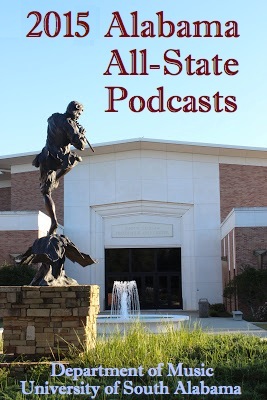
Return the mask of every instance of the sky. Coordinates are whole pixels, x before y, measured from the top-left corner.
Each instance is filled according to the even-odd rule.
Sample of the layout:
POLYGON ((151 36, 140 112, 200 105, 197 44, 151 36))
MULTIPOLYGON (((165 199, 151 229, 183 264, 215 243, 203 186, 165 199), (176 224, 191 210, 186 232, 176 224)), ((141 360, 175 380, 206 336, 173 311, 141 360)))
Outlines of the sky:
MULTIPOLYGON (((101 0, 97 1, 89 0, 10 0, 2 4, 0 19, 0 41, 1 57, 0 70, 1 88, 0 92, 2 116, 0 156, 38 151, 44 146, 46 138, 47 118, 55 112, 64 112, 69 101, 76 100, 84 104, 84 113, 80 119, 87 132, 87 137, 92 144, 143 137, 156 139, 256 147, 267 147, 267 128, 266 97, 267 90, 266 67, 267 56, 266 47, 266 28, 267 6, 266 0, 183 1, 177 0, 101 0), (226 21, 237 21, 239 38, 195 38, 180 38, 175 34, 170 37, 157 37, 157 13, 163 10, 164 20, 171 20, 175 25, 180 21, 188 21, 194 33, 193 21, 221 21, 224 36, 226 21), (111 37, 105 37, 111 27, 115 12, 119 13, 128 34, 132 36, 132 14, 137 11, 138 18, 137 24, 139 33, 144 29, 141 25, 144 21, 153 21, 156 37, 119 37, 121 29, 115 28, 110 29, 111 37), (183 106, 189 101, 183 98, 194 95, 199 108, 198 98, 204 95, 211 98, 211 110, 207 112, 170 112, 167 107, 168 99, 174 96, 174 107, 183 106), (207 58, 211 72, 209 76, 195 74, 191 76, 186 73, 186 59, 190 54, 195 60, 207 58), (221 58, 220 67, 229 59, 238 60, 237 74, 231 76, 224 72, 216 77, 212 72, 212 58, 217 55, 221 58), (83 37, 66 37, 66 15, 69 11, 71 16, 71 32, 85 34, 84 26, 76 24, 78 13, 89 13, 88 17, 80 15, 79 19, 89 24, 89 33, 83 37), (158 94, 157 87, 163 87, 162 107, 165 112, 150 112, 147 107, 147 99, 158 94), (168 56, 175 56, 173 50, 180 51, 179 59, 183 70, 177 75, 163 75, 164 67, 174 74, 179 68, 164 61, 164 53, 169 49, 168 56), (108 112, 109 92, 108 87, 123 87, 113 91, 117 98, 123 93, 128 96, 123 100, 114 102, 114 107, 119 112, 108 112), (128 75, 119 75, 120 69, 115 65, 109 67, 115 48, 128 75), (237 110, 233 112, 224 112, 226 96, 236 97, 237 110), (141 49, 146 51, 148 75, 141 75, 141 49), (58 36, 48 37, 44 28, 44 19, 49 27, 45 30, 53 36, 55 29, 55 14, 61 23, 58 36), (132 68, 131 54, 136 50, 137 57, 136 67, 138 75, 130 75, 132 68), (215 112, 213 97, 219 91, 222 112, 215 112), (37 14, 41 17, 40 23, 32 32, 41 32, 41 37, 26 37, 37 22, 37 14), (129 104, 139 110, 140 99, 145 104, 144 111, 132 112, 129 104), (148 68, 152 64, 160 65, 160 69, 155 70, 148 68), (176 101, 177 95, 181 98, 180 104, 176 101), (111 75, 103 75, 108 69, 111 75)), ((153 106, 156 110, 158 100, 154 97, 153 106)), ((197 67, 193 61, 193 71, 197 67)))

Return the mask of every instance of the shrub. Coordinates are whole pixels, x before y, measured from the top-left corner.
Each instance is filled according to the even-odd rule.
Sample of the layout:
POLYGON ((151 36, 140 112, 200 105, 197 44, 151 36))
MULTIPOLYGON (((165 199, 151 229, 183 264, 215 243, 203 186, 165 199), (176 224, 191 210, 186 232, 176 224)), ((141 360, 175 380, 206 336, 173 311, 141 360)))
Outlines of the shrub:
POLYGON ((209 311, 209 315, 212 317, 227 317, 231 316, 227 311, 224 304, 222 303, 216 303, 214 304, 210 304, 209 311))
POLYGON ((256 312, 261 305, 266 301, 267 285, 267 269, 258 270, 249 266, 242 266, 242 272, 235 276, 227 285, 224 290, 224 297, 230 299, 237 296, 238 300, 239 308, 243 312, 246 317, 250 319, 256 319, 256 312))
POLYGON ((210 310, 214 310, 216 312, 225 312, 226 310, 225 305, 222 303, 214 303, 216 304, 211 304, 210 306, 210 310))
POLYGON ((263 304, 265 305, 260 306, 255 314, 255 317, 257 321, 261 321, 262 322, 267 321, 267 303, 263 304))
POLYGON ((5 265, 0 268, 0 286, 18 286, 29 285, 33 278, 36 273, 36 269, 32 266, 5 265))

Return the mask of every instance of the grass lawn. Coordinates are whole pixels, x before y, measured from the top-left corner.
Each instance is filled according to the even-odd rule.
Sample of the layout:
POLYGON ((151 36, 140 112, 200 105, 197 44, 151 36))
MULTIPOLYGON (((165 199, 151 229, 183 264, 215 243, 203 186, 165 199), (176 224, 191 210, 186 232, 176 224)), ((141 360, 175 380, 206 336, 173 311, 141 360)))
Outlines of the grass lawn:
POLYGON ((262 329, 267 330, 267 322, 254 322, 252 323, 262 329))
POLYGON ((70 346, 70 350, 68 358, 70 368, 78 368, 80 372, 85 369, 98 371, 100 366, 105 369, 111 368, 113 372, 105 372, 103 376, 98 373, 94 376, 90 372, 74 381, 71 374, 51 377, 51 365, 40 365, 28 371, 24 377, 17 380, 9 375, 2 367, 0 374, 0 399, 9 400, 44 399, 63 400, 72 399, 79 400, 92 399, 87 394, 71 394, 31 393, 23 396, 21 380, 34 383, 34 387, 59 387, 93 385, 100 387, 95 400, 137 400, 173 400, 188 399, 213 400, 218 397, 214 392, 202 394, 197 392, 203 381, 206 387, 227 387, 239 388, 240 394, 219 394, 220 400, 236 398, 243 400, 267 400, 267 342, 256 337, 239 334, 213 335, 208 334, 197 328, 192 331, 185 329, 156 335, 147 333, 140 326, 136 326, 127 336, 114 335, 108 339, 98 338, 94 349, 82 352, 70 346), (113 386, 119 381, 117 393, 112 395, 104 390, 113 386), (165 388, 165 393, 155 393, 156 387, 160 387, 160 382, 165 388), (212 368, 212 374, 198 373, 202 369, 212 368), (188 385, 195 388, 195 393, 188 392, 188 385), (128 371, 140 371, 136 374, 128 371), (192 371, 198 371, 195 375, 192 371))

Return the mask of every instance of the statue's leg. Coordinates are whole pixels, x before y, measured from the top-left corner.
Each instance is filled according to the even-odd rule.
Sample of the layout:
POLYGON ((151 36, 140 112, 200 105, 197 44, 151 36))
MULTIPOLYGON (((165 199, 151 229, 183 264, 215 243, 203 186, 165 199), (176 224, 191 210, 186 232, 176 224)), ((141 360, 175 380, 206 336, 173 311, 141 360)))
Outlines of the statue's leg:
POLYGON ((46 210, 47 210, 48 214, 51 219, 51 225, 48 234, 50 235, 55 234, 58 226, 58 223, 56 215, 55 205, 50 192, 50 193, 43 194, 44 201, 46 210))
POLYGON ((47 171, 43 166, 40 167, 41 177, 40 179, 41 183, 41 192, 43 196, 44 200, 45 207, 48 214, 51 219, 51 225, 48 234, 50 235, 55 234, 58 226, 58 221, 57 221, 55 204, 52 198, 52 190, 56 188, 58 184, 56 180, 56 171, 50 170, 47 171))
POLYGON ((58 180, 69 172, 82 160, 78 155, 72 152, 69 152, 71 153, 65 155, 64 160, 63 160, 61 169, 58 170, 56 174, 56 182, 58 182, 58 180))
POLYGON ((56 175, 56 179, 57 181, 63 176, 67 174, 73 167, 74 166, 70 166, 70 167, 63 169, 59 169, 61 170, 57 171, 56 175))

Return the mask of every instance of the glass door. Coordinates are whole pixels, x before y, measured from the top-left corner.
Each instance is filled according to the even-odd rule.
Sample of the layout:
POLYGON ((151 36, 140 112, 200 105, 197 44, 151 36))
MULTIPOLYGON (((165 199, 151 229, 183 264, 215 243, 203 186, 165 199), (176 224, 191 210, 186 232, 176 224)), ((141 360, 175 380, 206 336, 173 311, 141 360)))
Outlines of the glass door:
POLYGON ((106 249, 105 254, 106 282, 106 309, 110 308, 112 296, 112 288, 114 280, 125 281, 135 280, 138 288, 141 309, 169 309, 173 308, 182 309, 182 292, 181 269, 181 248, 123 248, 121 249, 106 249))

